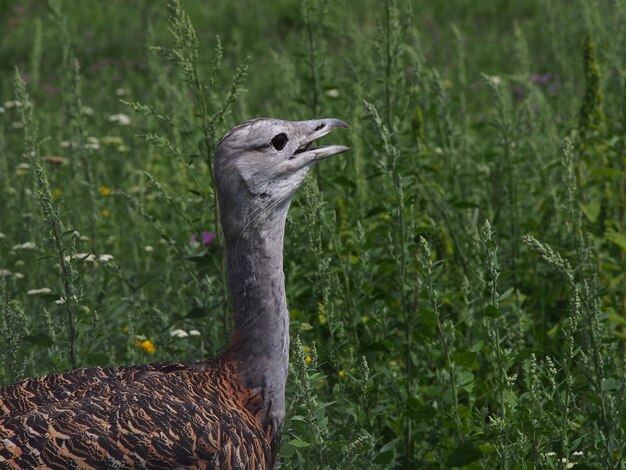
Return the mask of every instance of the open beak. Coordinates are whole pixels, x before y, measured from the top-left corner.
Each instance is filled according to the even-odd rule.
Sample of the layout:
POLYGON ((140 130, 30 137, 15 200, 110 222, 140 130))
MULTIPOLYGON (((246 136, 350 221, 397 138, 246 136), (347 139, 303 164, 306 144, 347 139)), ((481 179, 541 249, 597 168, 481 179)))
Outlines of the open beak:
POLYGON ((316 147, 313 146, 314 141, 324 136, 329 133, 334 129, 339 128, 349 128, 346 123, 338 119, 331 118, 321 119, 302 122, 301 124, 307 126, 310 130, 303 139, 301 145, 289 159, 303 159, 311 162, 321 160, 329 157, 335 155, 349 151, 351 148, 341 145, 331 145, 316 147))

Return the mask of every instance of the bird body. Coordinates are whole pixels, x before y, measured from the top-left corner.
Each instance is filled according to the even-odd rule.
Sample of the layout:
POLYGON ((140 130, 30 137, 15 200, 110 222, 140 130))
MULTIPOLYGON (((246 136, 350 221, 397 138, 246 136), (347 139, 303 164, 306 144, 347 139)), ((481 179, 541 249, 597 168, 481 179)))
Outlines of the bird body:
POLYGON ((226 262, 234 328, 227 350, 217 358, 196 363, 165 362, 125 367, 95 367, 51 374, 0 388, 0 468, 117 469, 165 469, 182 468, 229 469, 270 469, 274 467, 279 434, 283 423, 289 347, 289 321, 285 292, 282 252, 285 222, 291 199, 313 163, 349 149, 342 146, 312 147, 312 141, 345 124, 335 118, 295 122, 258 118, 235 127, 219 143, 215 160, 215 175, 225 242, 226 262))
MULTIPOLYGON (((1 449, 0 462, 12 462, 7 468, 36 468, 44 462, 48 467, 61 469, 82 468, 141 468, 160 469, 185 468, 238 468, 265 469, 273 467, 269 437, 255 413, 255 395, 238 381, 236 363, 220 358, 215 360, 196 364, 164 363, 110 370, 96 368, 83 370, 86 374, 101 373, 90 381, 91 387, 77 386, 65 390, 69 398, 58 397, 58 388, 39 383, 51 392, 48 404, 18 403, 16 408, 5 415, 0 422, 1 449)), ((56 382, 66 382, 59 373, 56 382)), ((38 389, 31 386, 29 395, 38 389)), ((22 394, 29 386, 22 386, 22 394)))

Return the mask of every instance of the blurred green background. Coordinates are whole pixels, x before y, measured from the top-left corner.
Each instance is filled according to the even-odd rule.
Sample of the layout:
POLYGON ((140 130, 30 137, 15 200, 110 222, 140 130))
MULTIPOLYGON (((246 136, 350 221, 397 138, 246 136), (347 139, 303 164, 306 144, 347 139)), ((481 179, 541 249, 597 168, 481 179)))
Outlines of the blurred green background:
POLYGON ((237 122, 261 115, 296 120, 333 116, 349 122, 350 129, 326 139, 351 146, 351 153, 326 161, 312 172, 293 203, 286 230, 285 267, 293 342, 287 416, 280 462, 282 468, 624 468, 626 418, 624 358, 626 333, 625 134, 626 4, 625 0, 437 1, 181 1, 197 37, 197 61, 186 22, 168 31, 173 19, 186 19, 162 1, 0 1, 0 264, 2 357, 0 379, 4 383, 71 367, 167 360, 200 360, 223 350, 229 335, 229 313, 210 167, 216 141, 237 122), (16 66, 34 108, 31 122, 26 97, 15 98, 16 66), (68 331, 67 279, 72 284, 75 338, 68 331), (179 63, 166 59, 168 47, 187 58, 179 63), (73 272, 68 278, 58 266, 69 256, 73 272), (61 221, 64 232, 50 243, 49 232, 61 221), (218 235, 214 242, 198 243, 204 232, 218 235), (44 167, 47 180, 35 177, 36 163, 44 167))

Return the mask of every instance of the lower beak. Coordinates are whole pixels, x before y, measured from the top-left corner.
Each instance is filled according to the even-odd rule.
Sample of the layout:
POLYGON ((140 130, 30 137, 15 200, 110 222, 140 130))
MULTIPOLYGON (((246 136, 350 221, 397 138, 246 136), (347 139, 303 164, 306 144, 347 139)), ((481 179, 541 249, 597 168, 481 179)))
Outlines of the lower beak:
POLYGON ((322 160, 329 157, 346 152, 350 150, 350 148, 342 145, 328 145, 310 149, 307 153, 311 154, 313 160, 322 160))

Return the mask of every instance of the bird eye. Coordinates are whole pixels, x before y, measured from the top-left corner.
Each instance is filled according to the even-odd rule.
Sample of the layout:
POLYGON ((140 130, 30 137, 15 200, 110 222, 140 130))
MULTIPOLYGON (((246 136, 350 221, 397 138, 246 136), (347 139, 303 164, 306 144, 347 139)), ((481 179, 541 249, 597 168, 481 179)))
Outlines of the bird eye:
POLYGON ((277 135, 271 140, 271 144, 276 150, 281 151, 283 150, 289 140, 286 134, 282 133, 281 133, 277 135))

